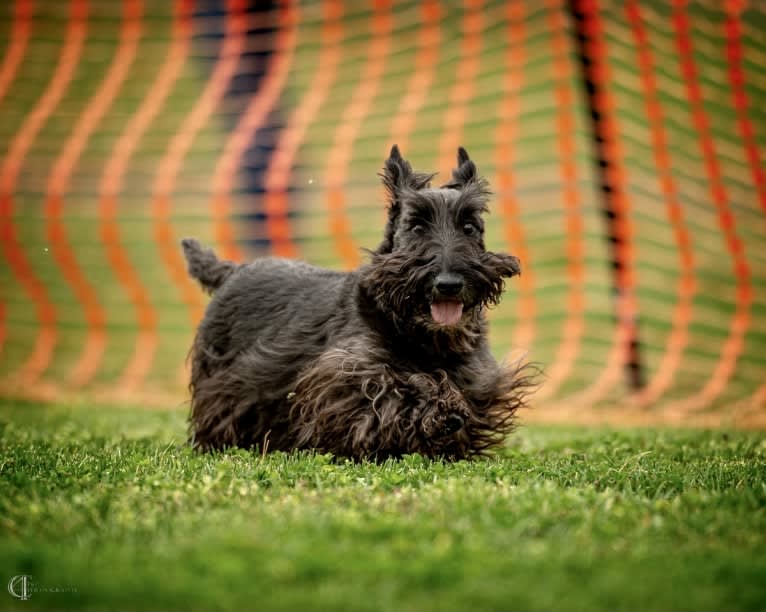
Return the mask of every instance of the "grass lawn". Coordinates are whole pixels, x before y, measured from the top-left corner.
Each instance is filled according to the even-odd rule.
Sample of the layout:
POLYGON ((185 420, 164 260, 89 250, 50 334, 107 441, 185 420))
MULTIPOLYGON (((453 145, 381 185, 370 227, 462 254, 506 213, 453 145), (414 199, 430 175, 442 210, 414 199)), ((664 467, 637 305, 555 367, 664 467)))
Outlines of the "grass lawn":
POLYGON ((213 456, 197 456, 184 445, 184 410, 161 412, 88 406, 44 406, 0 401, 0 579, 29 574, 30 599, 22 602, 0 592, 1 609, 184 610, 696 610, 764 610, 766 606, 766 441, 761 433, 653 430, 606 430, 522 427, 496 459, 451 464, 435 463, 413 456, 379 465, 346 463, 311 454, 258 456, 241 450, 213 456))

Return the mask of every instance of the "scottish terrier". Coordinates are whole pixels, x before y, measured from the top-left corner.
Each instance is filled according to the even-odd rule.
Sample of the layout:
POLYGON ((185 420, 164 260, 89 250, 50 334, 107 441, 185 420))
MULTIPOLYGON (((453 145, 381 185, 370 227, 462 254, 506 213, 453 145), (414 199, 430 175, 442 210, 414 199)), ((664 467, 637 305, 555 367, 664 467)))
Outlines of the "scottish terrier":
POLYGON ((505 278, 520 274, 520 262, 514 256, 485 250, 483 214, 488 211, 489 188, 462 146, 450 181, 437 189, 430 186, 435 175, 414 171, 394 145, 381 175, 390 202, 383 239, 366 264, 350 272, 330 271, 303 262, 269 257, 245 264, 222 261, 192 238, 182 241, 190 275, 213 295, 192 347, 190 438, 195 447, 205 450, 237 446, 271 450, 314 449, 356 459, 380 460, 412 453, 455 460, 478 455, 501 443, 514 426, 514 414, 524 403, 534 378, 525 365, 499 365, 489 351, 485 310, 500 300, 505 278))

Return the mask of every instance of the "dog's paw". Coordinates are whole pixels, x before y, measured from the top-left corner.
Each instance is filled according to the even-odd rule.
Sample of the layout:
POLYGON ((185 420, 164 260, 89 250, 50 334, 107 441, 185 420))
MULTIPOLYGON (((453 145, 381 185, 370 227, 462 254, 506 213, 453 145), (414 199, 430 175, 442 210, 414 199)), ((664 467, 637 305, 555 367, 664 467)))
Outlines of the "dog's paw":
POLYGON ((463 428, 465 422, 464 418, 460 414, 453 413, 446 416, 444 420, 443 431, 444 435, 450 435, 459 431, 463 428))
POLYGON ((444 397, 437 399, 431 409, 423 416, 421 427, 424 434, 427 438, 439 438, 453 435, 462 430, 469 419, 469 411, 464 399, 457 393, 452 393, 444 397))

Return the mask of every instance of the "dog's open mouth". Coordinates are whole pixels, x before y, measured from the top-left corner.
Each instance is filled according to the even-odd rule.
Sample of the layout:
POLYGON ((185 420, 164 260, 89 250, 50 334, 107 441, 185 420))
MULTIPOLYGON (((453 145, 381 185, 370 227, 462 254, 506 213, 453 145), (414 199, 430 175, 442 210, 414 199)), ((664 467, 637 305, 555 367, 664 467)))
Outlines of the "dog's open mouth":
POLYGON ((460 320, 463 313, 463 303, 456 300, 438 300, 431 303, 431 316, 436 323, 443 325, 456 325, 460 320))

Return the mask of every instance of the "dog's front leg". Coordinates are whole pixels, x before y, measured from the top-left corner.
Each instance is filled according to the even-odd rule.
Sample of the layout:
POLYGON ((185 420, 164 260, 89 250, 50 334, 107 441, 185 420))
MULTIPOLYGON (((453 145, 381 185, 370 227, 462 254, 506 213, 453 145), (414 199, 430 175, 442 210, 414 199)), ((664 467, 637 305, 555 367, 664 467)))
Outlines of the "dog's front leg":
POLYGON ((470 416, 470 411, 461 392, 450 383, 444 373, 436 374, 397 372, 390 367, 387 360, 363 347, 330 350, 324 353, 300 376, 290 400, 290 421, 296 448, 314 448, 341 456, 381 458, 419 452, 428 456, 445 455, 454 446, 470 416))
POLYGON ((407 413, 408 398, 400 382, 384 360, 360 341, 342 348, 334 348, 324 352, 299 376, 290 399, 289 420, 296 448, 314 448, 340 456, 349 456, 357 459, 394 454, 393 449, 406 445, 407 438, 416 434, 407 413))

